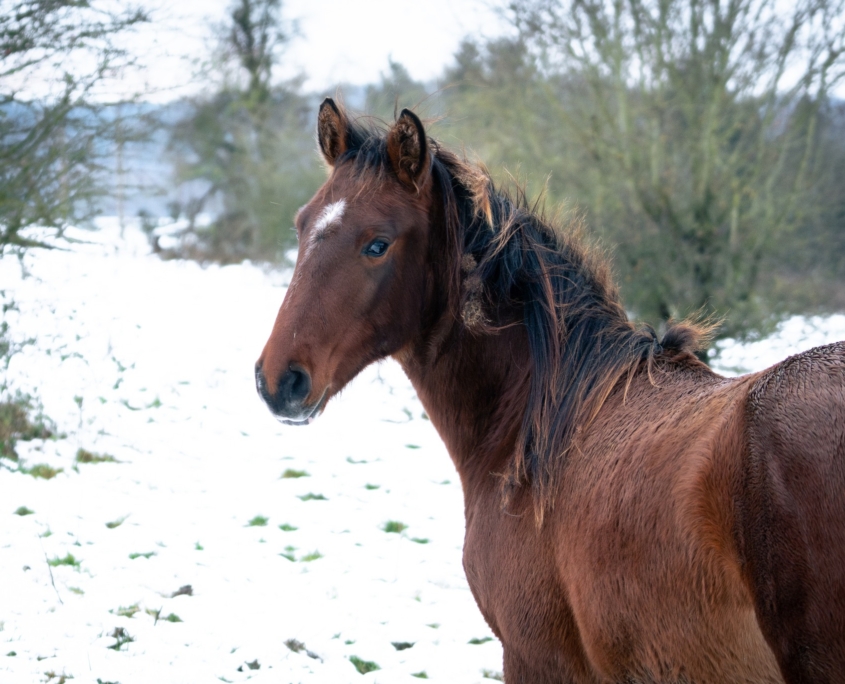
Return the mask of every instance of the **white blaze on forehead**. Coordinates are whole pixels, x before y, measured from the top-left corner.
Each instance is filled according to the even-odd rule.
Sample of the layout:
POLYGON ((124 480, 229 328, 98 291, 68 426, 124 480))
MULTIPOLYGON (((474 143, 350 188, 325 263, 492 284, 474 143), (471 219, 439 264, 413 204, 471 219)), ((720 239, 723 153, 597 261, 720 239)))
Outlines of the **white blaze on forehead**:
POLYGON ((330 226, 340 222, 346 207, 346 199, 341 199, 324 207, 314 226, 315 232, 323 232, 330 226))
POLYGON ((341 199, 324 207, 314 224, 313 229, 307 243, 305 257, 309 256, 324 236, 329 227, 339 224, 345 210, 346 204, 346 199, 341 199))

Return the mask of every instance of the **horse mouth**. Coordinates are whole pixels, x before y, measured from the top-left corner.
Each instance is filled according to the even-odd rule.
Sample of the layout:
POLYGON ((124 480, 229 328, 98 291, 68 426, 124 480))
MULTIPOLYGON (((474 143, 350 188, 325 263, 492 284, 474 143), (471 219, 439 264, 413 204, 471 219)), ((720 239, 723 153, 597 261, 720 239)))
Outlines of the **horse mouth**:
POLYGON ((329 396, 328 388, 326 388, 318 401, 314 403, 311 407, 303 406, 300 415, 296 417, 284 416, 278 414, 274 414, 278 421, 286 425, 302 426, 311 424, 323 411, 328 400, 329 396))

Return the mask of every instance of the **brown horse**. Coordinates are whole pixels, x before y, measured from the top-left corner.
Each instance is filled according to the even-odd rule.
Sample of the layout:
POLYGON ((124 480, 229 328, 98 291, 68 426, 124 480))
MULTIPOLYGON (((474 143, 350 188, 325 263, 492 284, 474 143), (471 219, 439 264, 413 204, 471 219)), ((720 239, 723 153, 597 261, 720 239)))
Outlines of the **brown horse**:
POLYGON ((731 380, 716 375, 694 355, 707 330, 690 323, 672 325, 660 341, 652 330, 630 324, 602 258, 585 247, 574 225, 559 230, 527 208, 523 199, 497 192, 486 174, 428 139, 421 121, 406 109, 386 132, 353 120, 331 100, 324 101, 318 117, 318 142, 331 171, 328 180, 296 217, 300 251, 293 278, 255 372, 258 390, 274 414, 289 424, 309 423, 364 366, 389 355, 400 361, 461 474, 466 513, 465 572, 479 608, 504 647, 504 679, 511 684, 626 682, 845 682, 845 343, 834 344, 795 356, 766 371, 731 380))

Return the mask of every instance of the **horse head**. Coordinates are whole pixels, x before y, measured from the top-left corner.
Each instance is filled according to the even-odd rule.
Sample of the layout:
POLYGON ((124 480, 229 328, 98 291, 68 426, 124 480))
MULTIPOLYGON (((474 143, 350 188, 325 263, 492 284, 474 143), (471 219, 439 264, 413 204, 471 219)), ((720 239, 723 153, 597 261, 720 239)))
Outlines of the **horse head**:
POLYGON ((309 424, 324 408, 329 400, 371 362, 399 352, 419 333, 427 291, 431 289, 428 259, 432 184, 430 178, 431 154, 423 125, 415 114, 405 109, 386 135, 363 137, 358 127, 351 125, 344 110, 327 98, 319 110, 317 131, 319 146, 329 169, 329 178, 294 218, 299 243, 298 254, 292 279, 268 340, 255 366, 256 389, 276 417, 287 424, 309 424))

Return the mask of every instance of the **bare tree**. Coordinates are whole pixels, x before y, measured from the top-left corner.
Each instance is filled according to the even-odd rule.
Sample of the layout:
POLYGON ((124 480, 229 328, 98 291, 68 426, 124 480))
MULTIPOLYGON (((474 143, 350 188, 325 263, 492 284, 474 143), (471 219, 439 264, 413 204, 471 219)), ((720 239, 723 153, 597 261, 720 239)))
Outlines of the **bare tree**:
POLYGON ((114 119, 106 111, 102 102, 92 102, 91 96, 97 85, 130 60, 119 38, 148 17, 139 8, 114 9, 113 3, 71 0, 0 0, 0 254, 47 246, 69 224, 91 215, 94 199, 104 191, 97 180, 107 146, 102 144, 114 130, 114 119), (25 229, 34 225, 46 229, 38 236, 27 235, 25 229))
POLYGON ((845 2, 841 0, 801 0, 788 4, 767 0, 516 0, 509 5, 512 20, 537 58, 559 105, 562 134, 572 140, 593 168, 584 171, 592 186, 581 187, 595 222, 617 244, 629 302, 642 317, 669 319, 703 308, 728 317, 722 334, 742 333, 760 327, 777 312, 759 291, 768 258, 778 244, 806 224, 814 208, 811 196, 825 165, 818 127, 820 109, 828 103, 831 91, 845 78, 845 2))

